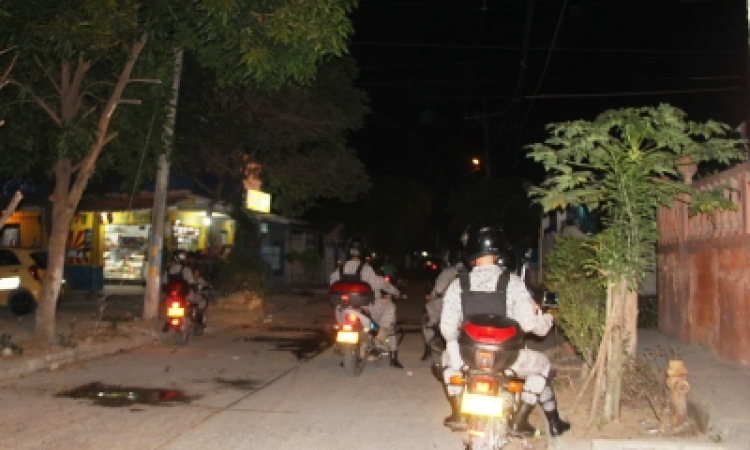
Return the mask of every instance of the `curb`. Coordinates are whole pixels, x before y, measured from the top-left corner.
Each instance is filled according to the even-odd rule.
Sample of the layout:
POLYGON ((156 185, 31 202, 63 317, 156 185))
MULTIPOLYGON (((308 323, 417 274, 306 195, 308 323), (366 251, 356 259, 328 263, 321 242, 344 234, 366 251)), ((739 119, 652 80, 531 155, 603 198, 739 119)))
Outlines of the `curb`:
POLYGON ((0 367, 0 382, 25 376, 43 370, 56 370, 60 365, 73 362, 89 360, 126 350, 153 344, 156 339, 153 335, 144 335, 133 338, 129 341, 123 341, 100 344, 83 344, 79 347, 57 351, 44 355, 37 356, 11 363, 12 367, 0 367))
MULTIPOLYGON (((161 342, 160 337, 161 333, 157 331, 157 326, 155 321, 152 328, 137 327, 132 330, 132 336, 101 343, 91 342, 84 342, 74 348, 56 349, 34 356, 21 356, 6 358, 0 357, 0 384, 44 370, 55 370, 62 365, 80 361, 86 361, 161 342)), ((243 319, 255 324, 263 321, 266 301, 262 300, 249 309, 243 308, 216 308, 224 313, 233 314, 243 312, 248 315, 243 319)), ((218 320, 211 327, 216 330, 222 330, 231 328, 236 325, 235 323, 218 320)), ((211 317, 209 308, 209 323, 211 317)))

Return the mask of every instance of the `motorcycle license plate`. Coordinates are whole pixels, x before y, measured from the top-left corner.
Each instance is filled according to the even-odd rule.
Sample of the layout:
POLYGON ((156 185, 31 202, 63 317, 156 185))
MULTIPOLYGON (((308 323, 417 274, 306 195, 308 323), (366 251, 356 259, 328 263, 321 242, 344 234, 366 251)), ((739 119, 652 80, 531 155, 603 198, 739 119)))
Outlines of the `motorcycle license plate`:
POLYGON ((502 416, 503 412, 503 399, 499 397, 474 394, 471 394, 464 392, 461 404, 461 412, 465 414, 487 416, 502 416))
POLYGON ((343 331, 338 331, 336 341, 340 343, 347 343, 356 344, 359 339, 359 332, 343 331))
POLYGON ((167 312, 167 316, 170 317, 176 317, 174 318, 184 317, 185 313, 185 308, 181 306, 175 306, 173 305, 168 308, 167 312))

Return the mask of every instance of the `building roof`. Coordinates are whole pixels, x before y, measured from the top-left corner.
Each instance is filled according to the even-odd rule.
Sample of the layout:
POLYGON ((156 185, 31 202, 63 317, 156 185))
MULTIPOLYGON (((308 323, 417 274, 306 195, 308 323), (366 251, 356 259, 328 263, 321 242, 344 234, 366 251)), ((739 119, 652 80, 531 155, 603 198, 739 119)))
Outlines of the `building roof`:
MULTIPOLYGON (((110 194, 102 196, 82 198, 77 209, 80 211, 91 211, 95 212, 106 211, 121 211, 134 210, 153 209, 154 197, 153 192, 140 192, 134 196, 123 194, 110 194)), ((167 196, 167 206, 175 206, 182 201, 195 196, 185 189, 180 191, 170 191, 167 196)))

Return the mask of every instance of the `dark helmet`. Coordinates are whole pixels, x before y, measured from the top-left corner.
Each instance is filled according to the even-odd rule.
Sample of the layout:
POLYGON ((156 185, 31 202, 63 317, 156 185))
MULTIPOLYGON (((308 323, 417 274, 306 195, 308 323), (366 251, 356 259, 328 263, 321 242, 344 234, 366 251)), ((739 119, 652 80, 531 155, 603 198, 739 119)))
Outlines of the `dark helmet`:
POLYGON ((349 260, 356 257, 363 260, 369 255, 365 241, 365 240, 359 236, 350 238, 346 245, 346 259, 349 260))
POLYGON ((497 226, 489 226, 469 225, 464 231, 461 237, 460 242, 462 246, 462 251, 464 263, 468 265, 480 257, 488 255, 493 255, 504 260, 507 258, 507 247, 501 231, 497 226))

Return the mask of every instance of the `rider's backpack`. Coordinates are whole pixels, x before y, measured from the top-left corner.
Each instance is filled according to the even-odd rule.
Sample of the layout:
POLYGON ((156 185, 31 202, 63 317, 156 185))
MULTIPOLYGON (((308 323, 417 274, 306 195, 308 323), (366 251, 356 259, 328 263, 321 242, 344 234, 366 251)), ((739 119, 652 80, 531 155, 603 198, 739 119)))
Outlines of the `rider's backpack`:
POLYGON ((365 263, 361 262, 354 274, 345 274, 343 271, 343 263, 339 268, 339 280, 331 284, 329 288, 329 300, 333 306, 341 306, 345 307, 350 306, 366 306, 374 301, 374 292, 369 284, 361 280, 361 272, 365 263))

